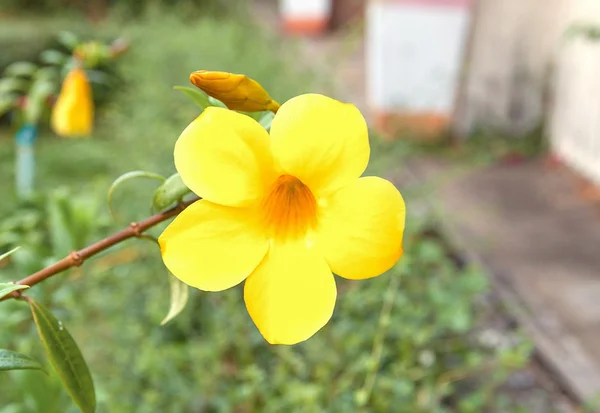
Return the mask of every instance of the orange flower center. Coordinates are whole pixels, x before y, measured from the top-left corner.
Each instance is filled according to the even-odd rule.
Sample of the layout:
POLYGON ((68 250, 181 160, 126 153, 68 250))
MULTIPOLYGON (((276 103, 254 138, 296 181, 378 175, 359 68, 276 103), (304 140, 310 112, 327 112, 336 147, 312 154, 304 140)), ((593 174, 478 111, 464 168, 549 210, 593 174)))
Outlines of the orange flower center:
POLYGON ((289 175, 281 175, 272 185, 268 194, 263 201, 262 207, 265 226, 269 237, 280 239, 298 238, 304 236, 308 230, 315 227, 317 219, 317 204, 314 196, 308 187, 296 177, 289 175))

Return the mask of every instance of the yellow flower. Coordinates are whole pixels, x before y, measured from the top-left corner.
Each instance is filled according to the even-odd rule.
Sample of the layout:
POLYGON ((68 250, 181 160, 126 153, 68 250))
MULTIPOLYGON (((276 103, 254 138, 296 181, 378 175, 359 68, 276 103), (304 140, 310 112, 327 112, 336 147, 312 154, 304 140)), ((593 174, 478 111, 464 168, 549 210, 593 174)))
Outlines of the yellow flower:
POLYGON ((57 135, 65 137, 87 137, 91 135, 93 126, 94 107, 91 88, 83 69, 77 68, 70 71, 63 83, 59 96, 52 110, 51 121, 51 126, 53 130, 57 135))
POLYGON ((249 314, 265 339, 272 344, 292 344, 308 339, 330 320, 336 300, 336 284, 332 273, 353 280, 375 277, 391 268, 401 256, 405 214, 404 200, 398 191, 389 181, 376 177, 360 177, 367 165, 370 152, 366 122, 356 108, 321 95, 309 94, 296 97, 282 105, 272 123, 270 135, 250 117, 220 108, 208 108, 183 131, 176 144, 174 154, 175 164, 185 184, 203 199, 184 210, 159 237, 163 260, 170 271, 184 283, 205 291, 225 290, 245 280, 244 297, 249 314))
POLYGON ((220 72, 201 70, 191 73, 190 80, 194 85, 202 90, 208 95, 217 99, 224 103, 229 109, 233 110, 251 112, 263 111, 268 110, 276 113, 280 106, 277 102, 272 99, 266 91, 260 84, 244 75, 220 72))

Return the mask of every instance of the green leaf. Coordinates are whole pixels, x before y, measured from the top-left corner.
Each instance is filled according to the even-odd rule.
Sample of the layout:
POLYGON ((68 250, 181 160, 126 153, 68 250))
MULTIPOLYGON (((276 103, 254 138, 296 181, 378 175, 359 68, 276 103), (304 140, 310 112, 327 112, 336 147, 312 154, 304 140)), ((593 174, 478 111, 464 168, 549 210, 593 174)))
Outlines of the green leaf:
POLYGON ((228 109, 228 108, 224 103, 217 99, 210 96, 208 98, 211 106, 214 106, 223 108, 228 109))
POLYGON ((61 190, 57 190, 49 195, 46 206, 47 216, 47 224, 52 252, 55 257, 62 257, 77 249, 74 238, 73 229, 69 222, 73 212, 70 209, 69 194, 61 190))
POLYGON ((111 185, 108 192, 108 204, 110 212, 114 219, 115 215, 112 206, 112 197, 115 190, 122 184, 130 180, 140 178, 147 178, 157 180, 161 182, 165 182, 166 180, 163 176, 158 174, 146 171, 132 171, 124 174, 117 178, 111 185))
POLYGON ((19 76, 30 77, 35 73, 38 68, 38 65, 28 62, 15 62, 6 67, 5 72, 4 72, 6 76, 15 77, 19 76))
POLYGON ((27 80, 20 78, 9 77, 0 79, 0 93, 5 92, 17 92, 24 93, 28 90, 30 82, 27 80))
POLYGON ((38 370, 45 371, 42 365, 30 357, 26 355, 8 350, 0 349, 0 371, 19 370, 38 370))
POLYGON ((101 71, 97 70, 91 70, 89 69, 85 71, 89 82, 94 83, 106 85, 109 85, 111 82, 111 77, 107 74, 101 71))
POLYGON ((182 182, 180 175, 177 173, 169 177, 155 192, 153 198, 153 206, 156 210, 160 211, 165 209, 172 204, 181 200, 183 196, 184 196, 192 191, 182 182))
POLYGON ((182 92, 192 100, 197 106, 203 110, 210 106, 212 106, 209 100, 210 99, 208 95, 202 91, 194 88, 179 86, 174 86, 173 89, 178 90, 182 92))
POLYGON ((5 253, 0 255, 0 261, 1 261, 8 257, 14 253, 22 247, 19 246, 5 253))
POLYGON ((587 40, 596 41, 600 39, 600 25, 592 23, 583 23, 575 23, 568 27, 564 34, 566 39, 571 39, 579 37, 583 37, 587 40))
POLYGON ((264 113, 259 120, 259 123, 268 131, 270 131, 271 125, 275 115, 273 112, 269 111, 265 112, 264 113))
POLYGON ((1 116, 15 108, 18 96, 13 94, 0 94, 0 116, 1 116))
POLYGON ((47 66, 48 67, 43 67, 37 70, 34 75, 34 79, 39 80, 43 80, 52 81, 56 82, 59 78, 60 72, 59 74, 59 70, 55 67, 47 66))
POLYGON ((162 320, 161 325, 164 325, 176 317, 185 307, 188 301, 189 295, 189 287, 171 274, 169 275, 170 287, 170 306, 169 311, 166 317, 162 320))
POLYGON ((28 94, 28 103, 25 112, 25 118, 28 123, 37 124, 41 119, 43 113, 46 108, 46 102, 49 96, 55 92, 55 83, 50 80, 44 79, 36 79, 33 83, 28 94))
POLYGON ((89 369, 76 343, 63 324, 54 317, 52 313, 35 300, 29 298, 28 302, 31 309, 38 332, 47 355, 55 369, 60 380, 74 402, 85 413, 95 412, 96 400, 93 382, 89 369))
POLYGON ((57 50, 50 49, 42 52, 39 57, 41 62, 47 64, 61 66, 69 59, 69 56, 57 50))
POLYGON ((64 46, 68 49, 72 51, 73 50, 78 46, 79 42, 79 40, 77 36, 71 32, 67 31, 62 31, 57 35, 57 40, 64 46))
POLYGON ((12 283, 0 283, 0 298, 2 298, 6 296, 14 291, 21 290, 29 288, 29 286, 25 285, 20 285, 12 283))
POLYGON ((259 122, 265 112, 265 111, 250 112, 246 112, 240 111, 238 112, 246 115, 252 118, 258 122, 259 122))

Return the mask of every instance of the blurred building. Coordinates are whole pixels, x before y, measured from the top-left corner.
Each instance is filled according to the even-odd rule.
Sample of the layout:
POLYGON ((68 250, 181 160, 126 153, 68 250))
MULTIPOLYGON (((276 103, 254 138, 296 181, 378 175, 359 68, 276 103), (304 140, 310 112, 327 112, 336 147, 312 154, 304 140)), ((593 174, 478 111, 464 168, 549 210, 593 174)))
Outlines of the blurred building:
POLYGON ((600 184, 600 98, 594 91, 600 88, 600 0, 278 0, 287 32, 319 35, 328 30, 365 20, 365 98, 370 109, 373 125, 386 135, 434 139, 450 136, 456 139, 466 139, 477 131, 487 131, 489 136, 511 136, 517 138, 542 130, 554 153, 589 179, 600 184))
POLYGON ((595 42, 600 36, 600 1, 594 0, 374 0, 368 3, 367 57, 367 85, 370 104, 380 116, 380 128, 396 134, 406 130, 442 135, 444 131, 451 130, 453 136, 464 139, 477 130, 489 130, 493 133, 519 137, 541 128, 550 141, 552 150, 573 167, 592 180, 600 183, 600 97, 593 91, 600 90, 600 43, 595 42))

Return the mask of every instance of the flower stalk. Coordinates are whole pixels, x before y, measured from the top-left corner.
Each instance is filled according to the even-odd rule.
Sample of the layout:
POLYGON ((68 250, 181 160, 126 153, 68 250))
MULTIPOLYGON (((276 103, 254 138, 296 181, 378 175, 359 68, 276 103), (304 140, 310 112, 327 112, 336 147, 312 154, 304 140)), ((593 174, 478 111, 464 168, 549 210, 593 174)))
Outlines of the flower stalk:
MULTIPOLYGON (((68 269, 81 266, 85 260, 103 251, 128 239, 138 237, 143 237, 145 231, 179 214, 186 208, 198 200, 199 198, 194 199, 181 203, 172 208, 154 215, 140 222, 133 222, 126 228, 120 231, 94 243, 78 251, 74 251, 64 258, 57 262, 16 282, 16 284, 21 285, 33 286, 42 282, 47 279, 68 269)), ((1 301, 13 298, 20 298, 22 290, 18 290, 0 299, 1 301)))

